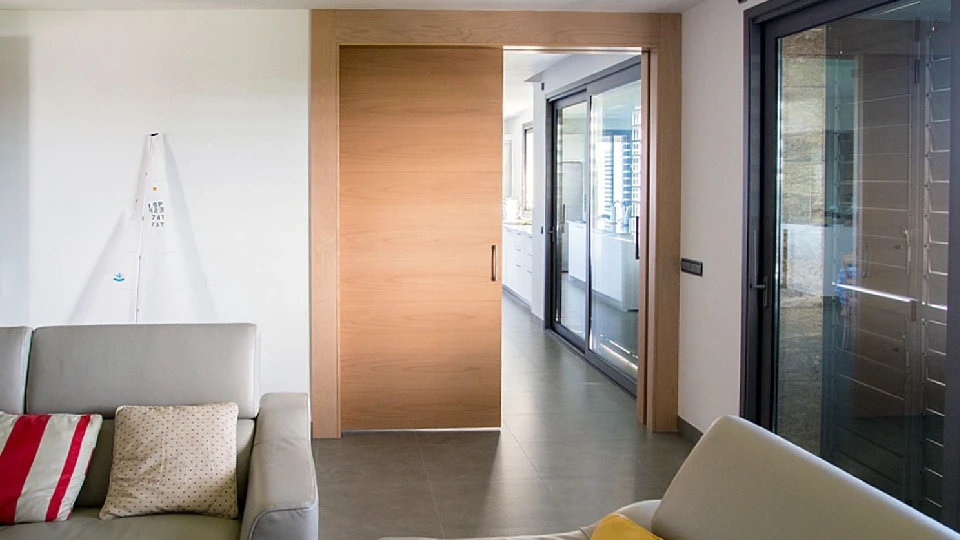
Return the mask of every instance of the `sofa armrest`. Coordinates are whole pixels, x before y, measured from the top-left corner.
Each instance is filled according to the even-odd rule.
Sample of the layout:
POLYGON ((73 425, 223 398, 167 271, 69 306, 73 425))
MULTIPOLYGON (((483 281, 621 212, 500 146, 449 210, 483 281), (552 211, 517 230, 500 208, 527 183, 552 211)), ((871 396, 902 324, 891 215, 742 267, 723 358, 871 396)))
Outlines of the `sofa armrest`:
POLYGON ((265 394, 261 399, 250 463, 247 496, 242 520, 240 540, 317 540, 319 525, 319 505, 315 466, 311 446, 309 429, 310 423, 308 397, 304 394, 284 394, 265 394))
POLYGON ((660 500, 645 500, 627 506, 619 510, 620 513, 634 522, 650 531, 653 531, 653 521, 654 515, 660 504, 660 500))

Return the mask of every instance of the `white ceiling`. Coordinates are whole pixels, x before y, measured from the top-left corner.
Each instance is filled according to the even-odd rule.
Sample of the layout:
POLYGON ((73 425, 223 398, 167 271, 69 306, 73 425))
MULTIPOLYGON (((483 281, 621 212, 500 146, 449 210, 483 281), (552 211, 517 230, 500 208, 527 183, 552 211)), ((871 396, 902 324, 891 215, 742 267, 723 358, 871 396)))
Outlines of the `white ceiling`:
POLYGON ((511 117, 533 105, 533 92, 532 83, 527 83, 526 80, 569 56, 565 54, 557 54, 511 51, 504 51, 504 87, 503 96, 504 118, 511 117))
POLYGON ((485 10, 601 11, 622 12, 682 12, 703 0, 515 0, 0 0, 0 9, 66 9, 73 10, 96 9, 232 9, 255 8, 293 9, 322 8, 361 9, 430 9, 485 10))

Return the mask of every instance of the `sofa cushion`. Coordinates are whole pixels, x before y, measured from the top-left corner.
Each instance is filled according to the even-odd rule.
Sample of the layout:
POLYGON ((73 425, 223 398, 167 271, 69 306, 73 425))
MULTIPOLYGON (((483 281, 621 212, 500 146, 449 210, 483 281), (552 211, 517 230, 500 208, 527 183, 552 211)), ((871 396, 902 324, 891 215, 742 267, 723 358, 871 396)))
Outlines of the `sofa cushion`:
POLYGON ((32 333, 32 329, 25 327, 11 327, 9 328, 0 328, 0 371, 3 375, 0 379, 0 411, 15 414, 20 414, 24 413, 25 388, 27 371, 27 363, 32 333))
MULTIPOLYGON (((478 538, 474 540, 589 540, 589 537, 582 530, 571 531, 571 532, 555 534, 534 535, 526 536, 500 537, 490 537, 478 538)), ((434 540, 432 539, 418 537, 384 537, 379 540, 434 540)), ((5 540, 1 535, 0 540, 5 540)))
MULTIPOLYGON (((76 502, 76 507, 97 508, 102 506, 106 498, 113 455, 114 441, 114 420, 110 419, 103 422, 87 476, 76 502)), ((237 476, 238 504, 241 512, 246 499, 247 481, 249 470, 250 457, 252 449, 255 424, 254 420, 240 419, 237 424, 237 476)))
POLYGON ((66 520, 70 515, 84 479, 102 421, 100 415, 12 415, 0 412, 0 506, 0 523, 7 524, 66 520))
POLYGON ((236 474, 236 432, 238 408, 234 402, 208 405, 163 407, 153 406, 129 406, 118 408, 115 425, 114 456, 107 497, 99 515, 103 519, 173 512, 189 512, 231 518, 238 517, 236 474))
POLYGON ((240 521, 199 515, 174 514, 146 516, 104 521, 98 518, 98 509, 78 509, 70 519, 64 522, 25 524, 17 525, 0 529, 0 540, 201 540, 236 540, 239 536, 240 521))
POLYGON ((594 531, 590 536, 591 540, 661 540, 648 530, 620 514, 613 513, 601 519, 594 531))
POLYGON ((671 483, 653 517, 653 533, 670 540, 767 540, 775 538, 781 540, 893 538, 914 540, 957 539, 958 535, 926 516, 779 437, 739 418, 723 417, 716 421, 697 444, 671 483))
MULTIPOLYGON (((660 500, 645 500, 628 505, 617 510, 615 513, 622 515, 644 528, 652 531, 653 527, 652 523, 653 517, 660 503, 660 500)), ((588 537, 592 536, 599 522, 582 528, 582 530, 588 537)))
POLYGON ((121 405, 189 405, 206 403, 233 402, 238 404, 241 418, 254 419, 259 411, 259 390, 258 339, 256 327, 251 324, 172 324, 168 325, 106 325, 45 327, 34 332, 29 358, 26 392, 26 413, 98 413, 110 419, 121 405))

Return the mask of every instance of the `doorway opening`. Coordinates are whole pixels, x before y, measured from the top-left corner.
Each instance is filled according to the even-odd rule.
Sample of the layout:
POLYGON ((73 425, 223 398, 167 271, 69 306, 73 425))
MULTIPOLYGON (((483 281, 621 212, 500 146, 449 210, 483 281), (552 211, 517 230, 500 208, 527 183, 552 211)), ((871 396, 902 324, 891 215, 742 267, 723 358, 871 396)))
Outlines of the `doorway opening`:
POLYGON ((640 51, 564 54, 506 50, 504 56, 504 175, 503 284, 505 293, 521 301, 546 330, 635 397, 639 371, 644 359, 643 277, 646 260, 646 145, 640 51))
MULTIPOLYGON (((345 429, 375 429, 372 423, 360 425, 358 413, 390 419, 386 429, 488 426, 496 423, 500 332, 502 231, 502 116, 503 42, 515 44, 510 50, 634 52, 649 57, 647 82, 651 104, 650 157, 649 243, 646 358, 636 413, 653 432, 677 430, 677 329, 679 322, 679 228, 681 17, 670 13, 597 13, 314 10, 311 14, 310 211, 311 267, 311 402, 314 435, 335 438, 345 429), (422 74, 411 74, 408 63, 423 67, 419 55, 408 61, 400 49, 446 55, 445 72, 426 65, 422 74), (360 62, 366 47, 391 55, 390 61, 360 62), (368 217, 375 209, 368 201, 390 199, 378 221, 368 217), (483 197, 482 208, 463 210, 464 198, 483 197), (418 104, 398 103, 400 82, 418 104), (389 277, 386 254, 405 266, 389 277), (461 69, 476 69, 482 64, 486 77, 480 82, 461 69), (382 190, 363 179, 382 172, 382 190), (460 421, 460 415, 484 414, 483 421, 460 421), (451 122, 450 110, 461 111, 470 118, 451 122), (420 237, 397 230, 408 225, 417 227, 420 237), (390 313, 382 307, 387 297, 399 308, 390 313), (440 297, 432 283, 442 284, 446 296, 440 297), (437 212, 439 200, 450 213, 437 212), (398 422, 417 414, 417 422, 398 422), (448 103, 438 108, 424 100, 448 103), (381 83, 380 74, 395 82, 381 83), (434 123, 421 122, 427 113, 434 123), (370 69, 379 72, 372 83, 370 69), (398 309, 416 302, 415 309, 398 309), (470 168, 452 160, 469 161, 470 168)), ((535 205, 533 232, 541 235, 531 248, 539 274, 545 244, 535 205)), ((543 290, 532 284, 533 309, 544 312, 543 290)))

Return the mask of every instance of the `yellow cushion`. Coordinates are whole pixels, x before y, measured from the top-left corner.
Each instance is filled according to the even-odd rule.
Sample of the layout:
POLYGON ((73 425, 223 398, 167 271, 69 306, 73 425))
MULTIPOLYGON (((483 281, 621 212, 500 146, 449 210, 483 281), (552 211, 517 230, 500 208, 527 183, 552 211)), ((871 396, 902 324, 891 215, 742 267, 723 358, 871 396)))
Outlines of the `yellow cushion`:
POLYGON ((591 540, 662 540, 649 531, 622 515, 618 514, 610 514, 602 519, 597 526, 591 537, 591 540))

